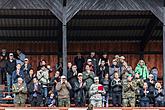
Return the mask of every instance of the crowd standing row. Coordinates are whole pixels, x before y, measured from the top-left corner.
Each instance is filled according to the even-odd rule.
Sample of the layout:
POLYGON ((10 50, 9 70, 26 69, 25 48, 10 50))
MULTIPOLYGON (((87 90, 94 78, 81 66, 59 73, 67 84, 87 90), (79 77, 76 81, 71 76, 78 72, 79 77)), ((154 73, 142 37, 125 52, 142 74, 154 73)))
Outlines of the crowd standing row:
POLYGON ((159 83, 157 79, 158 74, 158 70, 155 66, 150 70, 148 70, 147 66, 143 60, 140 60, 134 71, 132 68, 126 61, 124 56, 115 55, 111 62, 106 53, 104 53, 100 58, 96 57, 95 52, 91 52, 89 56, 85 58, 79 52, 74 59, 74 63, 68 62, 68 67, 67 76, 62 75, 63 71, 62 60, 57 63, 54 70, 48 65, 46 61, 42 59, 39 63, 39 65, 31 65, 29 60, 26 55, 22 53, 20 49, 17 49, 16 53, 7 53, 6 49, 2 49, 0 63, 0 83, 3 84, 7 80, 8 93, 7 98, 14 97, 14 102, 15 106, 25 106, 26 101, 32 105, 30 106, 45 106, 54 107, 52 106, 65 107, 63 106, 69 107, 72 98, 77 107, 85 106, 85 104, 91 104, 96 107, 108 107, 110 102, 109 101, 110 97, 112 97, 112 102, 113 106, 129 106, 133 107, 138 106, 146 107, 151 105, 158 106, 164 106, 164 91, 162 88, 161 83, 159 83), (49 77, 49 73, 53 71, 56 74, 51 78, 49 77), (36 73, 33 69, 34 66, 38 66, 36 73), (14 94, 10 95, 12 91, 14 94))

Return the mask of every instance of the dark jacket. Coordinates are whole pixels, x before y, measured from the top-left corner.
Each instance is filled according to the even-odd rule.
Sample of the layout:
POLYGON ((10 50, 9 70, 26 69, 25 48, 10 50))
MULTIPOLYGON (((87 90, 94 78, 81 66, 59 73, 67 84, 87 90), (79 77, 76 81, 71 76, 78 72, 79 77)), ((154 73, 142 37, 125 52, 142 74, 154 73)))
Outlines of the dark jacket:
POLYGON ((30 84, 33 83, 33 79, 36 78, 37 78, 36 75, 33 74, 32 76, 29 75, 25 75, 25 81, 28 86, 30 84))
POLYGON ((113 79, 111 83, 112 91, 113 93, 117 92, 121 93, 122 91, 122 87, 121 83, 122 83, 120 79, 119 80, 113 79))
POLYGON ((79 81, 76 81, 74 84, 74 89, 73 87, 74 92, 75 102, 80 102, 81 100, 82 104, 83 102, 85 106, 85 100, 86 102, 85 97, 85 89, 86 83, 83 83, 81 88, 80 85, 79 81))
POLYGON ((85 62, 84 56, 83 58, 81 55, 81 59, 80 57, 79 59, 77 55, 74 59, 74 63, 76 64, 77 68, 78 71, 81 72, 83 71, 83 66, 85 62))
POLYGON ((12 75, 12 72, 16 70, 16 60, 13 60, 12 62, 9 60, 7 60, 6 65, 6 72, 11 75, 12 75))
POLYGON ((163 88, 161 92, 158 92, 157 88, 154 93, 155 99, 155 101, 163 101, 164 99, 164 91, 163 88))
POLYGON ((24 63, 21 67, 21 68, 24 72, 29 73, 30 70, 32 66, 30 65, 32 64, 28 64, 26 68, 25 69, 25 65, 24 63))
POLYGON ((17 70, 13 71, 12 75, 12 79, 13 83, 17 83, 17 80, 20 76, 24 81, 24 76, 25 76, 22 70, 19 71, 19 76, 16 71, 17 70))
POLYGON ((143 87, 140 91, 140 98, 141 96, 140 100, 142 101, 146 101, 149 102, 150 100, 150 93, 149 89, 147 89, 147 93, 145 95, 143 87))
POLYGON ((55 85, 55 80, 58 82, 60 82, 60 77, 54 77, 56 76, 52 77, 50 81, 50 85, 53 86, 55 85))
POLYGON ((50 98, 49 96, 46 100, 46 104, 48 107, 52 107, 55 106, 56 102, 55 97, 50 98))
POLYGON ((154 79, 152 84, 148 78, 147 81, 146 81, 148 85, 148 88, 152 95, 153 94, 154 94, 155 87, 155 83, 154 79))
POLYGON ((72 85, 70 86, 74 87, 74 83, 77 82, 77 74, 79 73, 75 73, 72 71, 71 70, 68 74, 68 82, 72 85))
POLYGON ((35 97, 34 98, 34 93, 38 94, 37 95, 36 97, 37 101, 42 102, 42 99, 43 101, 41 90, 42 92, 42 87, 39 83, 38 86, 38 90, 34 91, 34 83, 28 85, 28 89, 29 97, 28 98, 29 102, 32 102, 35 97))
POLYGON ((101 66, 101 64, 98 68, 96 76, 97 75, 100 79, 101 80, 107 72, 109 75, 109 71, 108 66, 101 66))
POLYGON ((110 81, 111 80, 108 80, 102 79, 100 82, 103 86, 107 94, 108 92, 109 94, 111 84, 110 81))

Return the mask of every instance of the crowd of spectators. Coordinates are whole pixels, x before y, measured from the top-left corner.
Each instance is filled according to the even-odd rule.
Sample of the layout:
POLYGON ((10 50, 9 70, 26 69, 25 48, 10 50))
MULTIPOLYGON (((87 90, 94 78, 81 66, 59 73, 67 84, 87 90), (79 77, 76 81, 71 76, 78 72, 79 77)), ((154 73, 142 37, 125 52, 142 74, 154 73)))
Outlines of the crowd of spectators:
POLYGON ((150 71, 147 67, 147 65, 144 60, 139 60, 135 69, 135 71, 127 62, 124 56, 115 55, 113 59, 109 59, 107 54, 103 53, 101 57, 96 56, 95 52, 91 52, 89 56, 85 58, 80 52, 75 57, 73 63, 68 61, 68 67, 67 76, 63 75, 62 58, 55 66, 55 70, 51 69, 54 67, 49 66, 46 61, 42 59, 39 63, 39 65, 31 65, 29 60, 23 52, 19 49, 14 53, 9 53, 3 48, 0 57, 0 84, 6 84, 7 86, 8 95, 5 98, 9 98, 13 97, 15 106, 25 106, 25 103, 29 103, 33 106, 65 107, 69 107, 73 98, 76 107, 82 107, 87 105, 85 104, 90 104, 95 107, 109 107, 110 101, 110 96, 112 99, 112 103, 114 107, 118 106, 119 107, 123 106, 125 107, 129 106, 133 107, 137 106, 144 107, 149 107, 150 105, 157 106, 164 106, 164 91, 162 88, 161 83, 158 82, 158 69, 154 66, 150 71), (53 77, 48 77, 51 72, 55 73, 53 77), (37 71, 34 71, 33 67, 37 67, 37 71), (11 96, 11 92, 13 93, 11 96))

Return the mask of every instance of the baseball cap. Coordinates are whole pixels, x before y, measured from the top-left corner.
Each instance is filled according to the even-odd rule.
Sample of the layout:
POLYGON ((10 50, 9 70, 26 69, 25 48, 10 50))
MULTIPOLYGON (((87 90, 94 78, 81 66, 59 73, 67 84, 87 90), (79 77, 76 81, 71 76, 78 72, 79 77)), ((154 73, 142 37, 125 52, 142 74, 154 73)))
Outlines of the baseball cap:
POLYGON ((9 53, 9 56, 13 56, 13 53, 9 53))
POLYGON ((28 58, 25 58, 24 61, 28 61, 28 58))
POLYGON ((78 73, 78 76, 82 76, 83 74, 82 73, 78 73))
POLYGON ((87 62, 91 62, 93 60, 89 59, 88 58, 87 62))
POLYGON ((62 75, 61 78, 62 79, 66 79, 66 76, 62 75))
POLYGON ((98 77, 94 77, 94 81, 95 79, 96 81, 100 79, 98 77))

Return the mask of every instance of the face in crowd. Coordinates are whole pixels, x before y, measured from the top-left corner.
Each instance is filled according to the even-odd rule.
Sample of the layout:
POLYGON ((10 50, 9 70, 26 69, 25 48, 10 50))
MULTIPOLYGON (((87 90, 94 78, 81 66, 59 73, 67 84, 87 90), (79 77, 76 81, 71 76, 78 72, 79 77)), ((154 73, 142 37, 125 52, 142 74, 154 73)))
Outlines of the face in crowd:
POLYGON ((95 76, 94 81, 96 84, 99 84, 99 79, 100 78, 96 77, 95 76))
POLYGON ((95 56, 95 52, 91 52, 90 56, 93 57, 95 56))
POLYGON ((72 67, 72 63, 70 62, 68 62, 68 68, 71 68, 72 67))
POLYGON ((38 82, 37 78, 34 78, 33 81, 34 84, 37 84, 38 82))
POLYGON ((105 75, 105 79, 109 79, 109 74, 107 72, 105 75))
POLYGON ((18 69, 16 70, 20 70, 21 68, 21 64, 17 64, 16 68, 18 69))
POLYGON ((19 77, 18 80, 18 84, 22 84, 23 83, 23 79, 19 77))
POLYGON ((146 89, 148 88, 148 84, 145 82, 144 81, 143 88, 146 89))
POLYGON ((92 65, 92 60, 90 59, 88 59, 87 62, 88 65, 92 65))
POLYGON ((82 81, 83 77, 82 79, 82 73, 79 73, 78 76, 78 80, 81 81, 82 81))
POLYGON ((29 60, 26 58, 25 57, 24 63, 27 64, 29 63, 29 60))
POLYGON ((129 82, 132 81, 132 77, 133 79, 132 75, 128 75, 128 77, 127 78, 129 82))
POLYGON ((32 69, 30 69, 29 73, 31 77, 34 73, 34 70, 32 69))
POLYGON ((114 74, 114 78, 117 79, 119 78, 119 76, 118 72, 115 72, 114 74))
POLYGON ((107 58, 107 54, 103 54, 103 58, 107 58))
POLYGON ((56 78, 60 76, 60 72, 58 71, 56 71, 55 76, 56 78))
POLYGON ((90 69, 89 65, 86 65, 85 69, 87 70, 85 71, 90 71, 90 69))
POLYGON ((105 65, 105 61, 103 59, 101 62, 101 66, 104 66, 105 65))
POLYGON ((10 60, 13 60, 14 58, 13 54, 10 54, 9 57, 10 60))
POLYGON ((117 65, 117 61, 115 60, 113 60, 112 63, 115 67, 117 65))
POLYGON ((142 66, 146 63, 142 60, 139 61, 140 66, 142 66))
POLYGON ((72 66, 72 71, 75 72, 77 71, 77 66, 75 65, 72 66))
POLYGON ((136 73, 135 76, 135 78, 139 79, 140 78, 140 74, 136 73))

